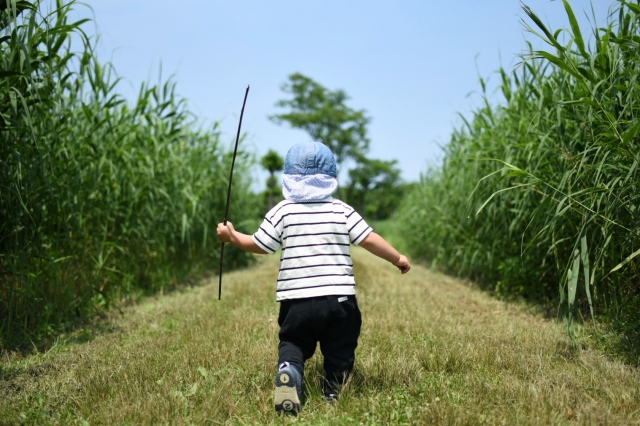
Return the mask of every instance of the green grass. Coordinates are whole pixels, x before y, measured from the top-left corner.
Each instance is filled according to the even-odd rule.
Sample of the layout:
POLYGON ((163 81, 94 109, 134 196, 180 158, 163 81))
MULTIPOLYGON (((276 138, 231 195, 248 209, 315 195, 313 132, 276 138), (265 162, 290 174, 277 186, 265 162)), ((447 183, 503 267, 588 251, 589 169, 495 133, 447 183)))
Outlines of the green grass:
POLYGON ((51 424, 493 424, 594 424, 627 425, 640 424, 640 375, 637 370, 592 349, 588 329, 577 337, 584 350, 573 350, 560 323, 550 321, 525 306, 499 301, 458 280, 415 266, 408 275, 400 275, 394 267, 359 249, 353 250, 363 326, 354 375, 335 409, 322 402, 318 381, 322 367, 319 353, 309 361, 306 378, 310 396, 298 419, 277 417, 272 405, 274 373, 277 356, 277 304, 273 301, 278 258, 270 257, 253 268, 225 275, 223 301, 217 302, 217 279, 185 291, 145 301, 101 322, 104 332, 66 335, 50 351, 29 356, 3 355, 0 366, 0 423, 51 424))

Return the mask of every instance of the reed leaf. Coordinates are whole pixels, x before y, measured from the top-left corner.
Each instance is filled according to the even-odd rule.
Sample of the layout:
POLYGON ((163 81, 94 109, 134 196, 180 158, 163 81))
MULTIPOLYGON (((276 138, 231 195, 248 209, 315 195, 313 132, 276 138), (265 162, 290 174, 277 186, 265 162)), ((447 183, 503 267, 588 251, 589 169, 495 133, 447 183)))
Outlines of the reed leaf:
POLYGON ((591 293, 590 286, 592 284, 590 278, 591 277, 590 272, 589 253, 586 235, 581 238, 581 259, 583 266, 584 280, 585 288, 585 292, 589 306, 591 317, 592 319, 596 319, 595 318, 591 293))
POLYGON ((573 40, 576 44, 581 54, 585 59, 589 59, 589 55, 585 48, 585 44, 583 38, 579 25, 571 7, 567 0, 563 0, 564 7, 568 17, 573 35, 573 40))

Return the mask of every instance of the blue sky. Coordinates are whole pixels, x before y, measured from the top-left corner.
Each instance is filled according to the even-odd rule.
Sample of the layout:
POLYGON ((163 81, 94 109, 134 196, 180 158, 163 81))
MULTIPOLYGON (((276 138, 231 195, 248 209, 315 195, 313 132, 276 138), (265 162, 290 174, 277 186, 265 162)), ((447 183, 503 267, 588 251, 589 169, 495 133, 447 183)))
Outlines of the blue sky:
MULTIPOLYGON (((310 139, 304 132, 271 123, 266 116, 279 112, 274 103, 286 95, 279 88, 290 73, 301 72, 330 89, 343 89, 350 95, 349 106, 367 111, 372 120, 369 129, 371 141, 370 158, 397 159, 407 181, 416 181, 429 164, 437 164, 453 128, 459 124, 457 113, 468 114, 479 102, 478 75, 497 83, 495 72, 500 66, 512 69, 527 40, 540 48, 544 45, 534 36, 524 31, 521 20, 528 21, 517 0, 474 1, 470 0, 431 1, 425 0, 365 1, 245 0, 84 0, 94 11, 97 27, 86 27, 87 32, 101 34, 98 52, 103 62, 111 61, 123 80, 118 90, 132 100, 143 80, 157 81, 161 63, 163 78, 174 75, 178 93, 187 99, 189 107, 206 127, 219 121, 225 143, 233 144, 245 87, 251 85, 242 130, 248 134, 246 147, 261 155, 273 148, 284 156, 290 144, 310 139)), ((554 29, 569 27, 562 1, 527 0, 526 4, 554 29)), ((615 2, 602 0, 570 0, 574 10, 587 33, 586 11, 591 17, 591 5, 595 10, 598 24, 604 24, 608 9, 615 2)), ((77 15, 87 16, 92 12, 82 5, 76 5, 77 15)), ((257 187, 261 187, 265 174, 256 170, 257 187)))

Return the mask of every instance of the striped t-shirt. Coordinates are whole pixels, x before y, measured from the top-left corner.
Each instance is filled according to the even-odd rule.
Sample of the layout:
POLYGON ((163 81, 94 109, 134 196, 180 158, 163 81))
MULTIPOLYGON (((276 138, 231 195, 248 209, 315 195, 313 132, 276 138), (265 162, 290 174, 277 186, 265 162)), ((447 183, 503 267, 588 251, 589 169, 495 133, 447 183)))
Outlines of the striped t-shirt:
POLYGON ((273 254, 282 246, 279 275, 277 280, 276 301, 331 295, 355 295, 355 283, 352 260, 350 256, 350 244, 359 245, 372 230, 358 213, 345 203, 330 197, 324 200, 309 202, 294 202, 286 200, 281 202, 268 212, 261 226, 253 236, 254 242, 268 253, 273 254))

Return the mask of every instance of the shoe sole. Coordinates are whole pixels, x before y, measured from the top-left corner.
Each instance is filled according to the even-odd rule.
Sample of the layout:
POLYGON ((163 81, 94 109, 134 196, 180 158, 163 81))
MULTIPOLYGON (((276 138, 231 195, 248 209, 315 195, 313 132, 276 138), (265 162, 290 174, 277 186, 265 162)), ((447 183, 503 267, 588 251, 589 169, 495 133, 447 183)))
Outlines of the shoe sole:
POLYGON ((300 402, 297 389, 293 377, 287 371, 280 371, 276 377, 276 388, 274 402, 276 411, 278 412, 296 415, 300 412, 300 402))

